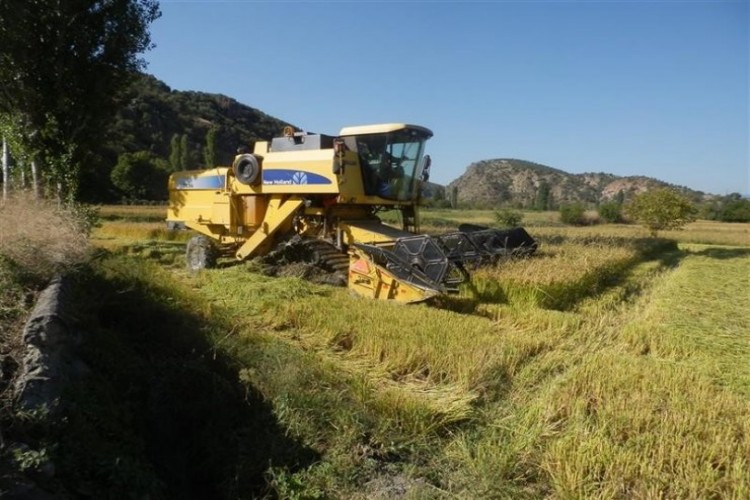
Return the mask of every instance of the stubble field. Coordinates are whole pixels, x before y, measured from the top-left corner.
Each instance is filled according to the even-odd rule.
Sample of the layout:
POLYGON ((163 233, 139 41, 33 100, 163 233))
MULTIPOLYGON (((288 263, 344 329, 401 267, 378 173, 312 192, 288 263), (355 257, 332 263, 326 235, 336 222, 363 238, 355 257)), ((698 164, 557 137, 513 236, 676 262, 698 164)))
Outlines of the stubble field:
MULTIPOLYGON (((750 225, 695 222, 684 231, 664 233, 665 239, 652 240, 637 226, 610 225, 576 228, 560 226, 554 213, 526 214, 526 229, 543 244, 537 256, 473 271, 473 282, 458 296, 429 305, 406 306, 358 299, 343 289, 309 283, 297 278, 272 278, 260 274, 251 262, 189 276, 181 267, 181 235, 166 232, 149 209, 130 217, 115 215, 94 234, 94 243, 111 250, 114 260, 125 258, 146 284, 174 289, 173 296, 214 326, 210 342, 237 362, 239 379, 266 400, 283 431, 319 457, 303 467, 270 466, 267 475, 275 492, 282 496, 385 497, 402 494, 417 497, 507 498, 534 497, 740 498, 749 496, 750 416, 750 225)), ((427 211, 422 229, 432 233, 450 230, 460 222, 492 223, 491 211, 427 211)))

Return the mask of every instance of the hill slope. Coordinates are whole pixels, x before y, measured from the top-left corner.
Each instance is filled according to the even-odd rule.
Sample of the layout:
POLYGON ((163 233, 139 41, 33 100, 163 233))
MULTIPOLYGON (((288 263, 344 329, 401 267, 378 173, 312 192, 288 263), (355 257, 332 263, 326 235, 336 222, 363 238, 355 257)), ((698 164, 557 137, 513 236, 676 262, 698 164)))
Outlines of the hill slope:
POLYGON ((203 151, 209 130, 217 128, 216 149, 217 164, 230 165, 237 148, 242 145, 246 146, 257 140, 266 140, 279 133, 288 123, 273 117, 224 95, 200 92, 172 90, 165 84, 152 76, 143 74, 138 77, 123 97, 123 106, 113 118, 107 134, 108 140, 96 154, 82 183, 82 191, 85 199, 92 201, 102 201, 120 198, 110 181, 110 174, 120 154, 146 151, 165 161, 170 157, 170 143, 175 135, 187 141, 187 168, 204 168, 203 151))
MULTIPOLYGON (((89 164, 81 186, 83 198, 89 201, 112 201, 122 197, 111 183, 110 174, 121 154, 145 151, 166 162, 170 157, 172 139, 176 137, 187 142, 186 168, 204 168, 203 150, 210 129, 216 129, 216 160, 219 165, 230 164, 238 146, 248 146, 257 140, 266 140, 278 134, 288 123, 220 94, 173 90, 153 76, 141 74, 123 97, 123 107, 113 118, 108 134, 109 138, 89 164)), ((602 173, 571 174, 548 166, 518 159, 492 159, 472 163, 463 175, 449 184, 448 189, 430 183, 425 190, 425 197, 450 197, 455 188, 459 205, 483 207, 510 206, 528 208, 556 209, 560 204, 578 201, 590 203, 621 197, 668 184, 649 177, 623 177, 602 173)), ((703 199, 703 193, 679 188, 697 201, 703 199)))
MULTIPOLYGON (((573 174, 547 166, 527 161, 514 159, 493 159, 472 163, 463 175, 449 184, 448 193, 456 191, 458 204, 480 207, 491 207, 508 206, 527 208, 556 209, 560 204, 575 202, 596 203, 620 197, 628 198, 634 194, 647 190, 671 185, 659 180, 643 176, 624 177, 603 173, 573 174)), ((680 191, 697 200, 704 198, 704 193, 677 186, 680 191)))
POLYGON ((174 134, 187 135, 191 158, 197 167, 203 166, 202 153, 208 131, 213 127, 217 128, 217 154, 220 165, 230 163, 239 145, 247 145, 256 140, 265 140, 280 132, 287 123, 223 95, 200 92, 171 90, 166 84, 149 75, 143 75, 129 91, 126 104, 116 118, 112 130, 112 144, 117 152, 149 151, 166 159, 170 152, 170 142, 174 134))

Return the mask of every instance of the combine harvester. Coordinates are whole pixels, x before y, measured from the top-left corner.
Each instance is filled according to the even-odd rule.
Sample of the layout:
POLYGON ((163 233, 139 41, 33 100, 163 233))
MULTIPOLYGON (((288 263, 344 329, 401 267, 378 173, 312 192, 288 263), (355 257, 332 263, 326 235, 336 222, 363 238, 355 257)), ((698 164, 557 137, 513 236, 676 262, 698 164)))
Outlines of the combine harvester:
POLYGON ((198 232, 187 244, 187 267, 193 271, 214 266, 219 256, 232 256, 241 261, 292 247, 302 260, 345 276, 349 288, 364 296, 408 303, 423 301, 438 295, 457 291, 459 284, 469 279, 467 268, 496 261, 502 255, 531 255, 538 245, 523 228, 500 230, 464 225, 456 232, 435 236, 419 234, 419 212, 421 185, 429 179, 430 157, 423 155, 425 143, 433 134, 428 128, 405 124, 383 124, 343 128, 338 137, 300 132, 286 126, 282 137, 256 143, 253 154, 237 154, 232 166, 173 173, 169 181, 169 204, 167 222, 170 227, 186 227, 198 232), (383 223, 376 214, 387 210, 400 211, 401 229, 383 223))

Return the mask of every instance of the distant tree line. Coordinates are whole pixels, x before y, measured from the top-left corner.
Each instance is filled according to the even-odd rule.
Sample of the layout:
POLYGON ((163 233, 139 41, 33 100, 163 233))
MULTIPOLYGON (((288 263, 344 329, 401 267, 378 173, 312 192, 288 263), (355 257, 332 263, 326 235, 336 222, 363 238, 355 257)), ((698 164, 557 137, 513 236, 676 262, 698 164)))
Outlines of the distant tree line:
MULTIPOLYGON (((511 225, 506 222, 514 220, 516 214, 521 210, 559 211, 562 223, 577 225, 584 225, 601 222, 612 223, 621 223, 626 221, 625 206, 640 195, 628 194, 621 190, 614 197, 593 201, 577 201, 557 203, 554 199, 548 184, 543 181, 538 186, 533 202, 527 203, 517 200, 508 200, 496 203, 484 201, 470 203, 465 201, 458 203, 457 187, 444 188, 440 186, 433 188, 430 196, 425 198, 425 205, 429 207, 442 208, 490 209, 496 210, 496 219, 503 225, 511 225), (597 214, 595 218, 591 218, 593 213, 597 214)), ((737 192, 724 196, 715 196, 705 200, 691 196, 676 188, 667 186, 646 191, 666 191, 677 194, 695 209, 695 215, 703 219, 727 222, 750 222, 750 200, 737 192)))
POLYGON ((700 210, 701 217, 708 220, 714 220, 728 222, 750 222, 750 199, 744 197, 739 193, 731 193, 731 194, 717 198, 709 202, 704 203, 700 210))

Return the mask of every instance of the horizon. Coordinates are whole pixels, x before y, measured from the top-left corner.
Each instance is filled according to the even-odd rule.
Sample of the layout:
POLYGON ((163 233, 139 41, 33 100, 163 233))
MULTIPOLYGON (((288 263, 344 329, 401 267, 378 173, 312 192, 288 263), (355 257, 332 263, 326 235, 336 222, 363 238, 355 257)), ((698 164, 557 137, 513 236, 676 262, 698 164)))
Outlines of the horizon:
POLYGON ((161 1, 162 16, 150 29, 155 48, 145 54, 146 71, 176 90, 188 90, 222 94, 304 130, 335 135, 345 126, 390 122, 414 123, 430 128, 435 134, 426 147, 433 160, 432 181, 446 185, 463 174, 472 162, 515 157, 571 173, 604 172, 624 177, 640 175, 715 195, 750 192, 748 129, 748 4, 742 1, 637 3, 539 2, 466 2, 356 3, 342 2, 207 2, 161 1))

